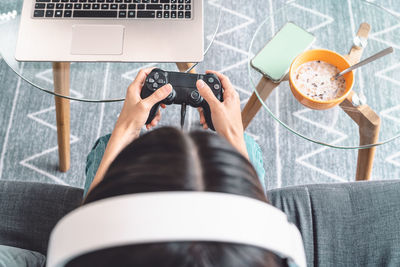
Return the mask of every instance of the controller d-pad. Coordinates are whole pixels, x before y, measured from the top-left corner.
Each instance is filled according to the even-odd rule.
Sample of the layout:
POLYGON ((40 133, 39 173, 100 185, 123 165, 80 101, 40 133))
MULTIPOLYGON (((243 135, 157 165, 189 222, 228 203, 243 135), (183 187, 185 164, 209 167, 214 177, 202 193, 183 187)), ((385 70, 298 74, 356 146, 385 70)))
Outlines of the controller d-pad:
POLYGON ((158 83, 155 82, 152 84, 153 88, 158 88, 158 83))
POLYGON ((154 77, 155 80, 157 80, 161 77, 160 76, 158 72, 155 72, 153 77, 154 77))
POLYGON ((166 83, 165 80, 161 79, 158 79, 157 83, 158 82, 160 84, 165 84, 166 83))
POLYGON ((154 83, 156 81, 154 79, 150 78, 148 78, 148 82, 150 83, 154 83))

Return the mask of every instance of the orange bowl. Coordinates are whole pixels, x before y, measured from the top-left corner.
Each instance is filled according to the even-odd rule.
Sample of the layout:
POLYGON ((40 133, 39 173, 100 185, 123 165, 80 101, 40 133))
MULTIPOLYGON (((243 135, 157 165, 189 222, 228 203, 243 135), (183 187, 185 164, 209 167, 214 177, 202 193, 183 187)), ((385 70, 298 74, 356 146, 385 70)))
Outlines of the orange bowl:
POLYGON ((310 108, 319 110, 328 109, 333 107, 341 103, 348 95, 350 93, 354 83, 354 75, 353 71, 349 72, 343 76, 345 80, 346 84, 345 92, 340 97, 330 100, 322 101, 314 99, 303 94, 296 86, 294 82, 294 78, 295 72, 301 65, 307 62, 318 60, 324 61, 337 67, 341 71, 342 71, 350 66, 349 62, 342 56, 334 51, 322 49, 315 49, 306 51, 297 56, 292 63, 289 72, 289 82, 291 90, 296 99, 302 104, 310 108))

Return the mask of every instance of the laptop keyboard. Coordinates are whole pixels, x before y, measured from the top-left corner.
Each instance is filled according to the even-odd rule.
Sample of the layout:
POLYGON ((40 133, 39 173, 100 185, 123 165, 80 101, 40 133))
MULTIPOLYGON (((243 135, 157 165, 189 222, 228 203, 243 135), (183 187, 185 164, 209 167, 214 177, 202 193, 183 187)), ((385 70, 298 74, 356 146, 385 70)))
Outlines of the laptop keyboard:
POLYGON ((67 19, 80 18, 108 18, 131 19, 141 19, 145 18, 152 19, 192 19, 192 0, 35 0, 35 6, 33 16, 33 18, 63 18, 67 19))

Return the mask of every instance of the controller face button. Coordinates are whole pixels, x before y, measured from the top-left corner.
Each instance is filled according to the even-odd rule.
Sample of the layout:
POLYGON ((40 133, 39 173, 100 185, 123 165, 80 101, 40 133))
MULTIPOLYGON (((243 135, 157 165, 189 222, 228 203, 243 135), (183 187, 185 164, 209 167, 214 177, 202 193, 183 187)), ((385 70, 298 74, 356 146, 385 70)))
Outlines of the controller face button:
POLYGON ((219 84, 215 84, 214 87, 215 90, 219 90, 220 89, 220 85, 219 84))
POLYGON ((153 77, 154 77, 155 80, 158 80, 159 78, 160 77, 158 72, 155 72, 153 77))
POLYGON ((211 83, 215 82, 214 81, 214 78, 210 77, 209 79, 208 77, 208 82, 211 83))
POLYGON ((153 88, 158 88, 158 85, 155 81, 153 84, 153 88))

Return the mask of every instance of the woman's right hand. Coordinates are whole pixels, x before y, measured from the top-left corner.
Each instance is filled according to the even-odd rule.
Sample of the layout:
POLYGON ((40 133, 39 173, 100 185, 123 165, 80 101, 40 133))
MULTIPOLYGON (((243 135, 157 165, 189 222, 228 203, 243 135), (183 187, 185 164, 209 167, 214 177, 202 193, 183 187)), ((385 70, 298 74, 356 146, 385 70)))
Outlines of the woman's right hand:
MULTIPOLYGON (((217 75, 221 83, 224 90, 223 97, 223 102, 221 102, 217 99, 208 85, 201 80, 198 80, 196 84, 198 90, 201 96, 206 100, 210 107, 212 120, 216 132, 224 137, 240 152, 248 159, 248 155, 244 139, 244 131, 242 121, 239 95, 234 88, 227 76, 214 71, 208 71, 205 73, 211 73, 217 75)), ((203 111, 201 109, 200 114, 200 122, 203 126, 206 130, 208 127, 206 123, 203 111)))

